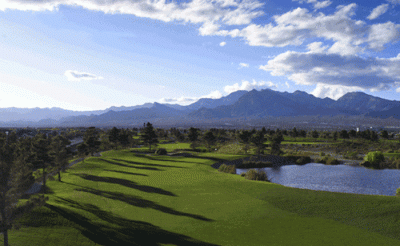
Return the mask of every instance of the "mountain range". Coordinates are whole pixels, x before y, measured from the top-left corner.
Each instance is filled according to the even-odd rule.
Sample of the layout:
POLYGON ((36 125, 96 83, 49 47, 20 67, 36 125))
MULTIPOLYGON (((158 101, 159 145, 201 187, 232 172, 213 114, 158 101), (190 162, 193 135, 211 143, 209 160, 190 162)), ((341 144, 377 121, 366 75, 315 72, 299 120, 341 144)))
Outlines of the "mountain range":
POLYGON ((67 127, 90 126, 108 127, 113 126, 139 126, 148 121, 160 124, 183 122, 196 125, 206 122, 210 124, 214 121, 227 120, 231 122, 237 120, 243 121, 248 120, 259 120, 280 117, 323 116, 356 116, 400 119, 400 101, 390 100, 372 96, 362 92, 349 92, 337 100, 327 98, 321 99, 302 91, 296 91, 292 93, 264 89, 260 91, 255 90, 249 91, 236 91, 225 97, 215 99, 203 98, 192 104, 185 106, 174 104, 146 103, 146 104, 128 107, 112 107, 104 110, 90 111, 73 111, 56 108, 33 109, 21 108, 6 108, 0 109, 0 126, 5 127, 67 127))

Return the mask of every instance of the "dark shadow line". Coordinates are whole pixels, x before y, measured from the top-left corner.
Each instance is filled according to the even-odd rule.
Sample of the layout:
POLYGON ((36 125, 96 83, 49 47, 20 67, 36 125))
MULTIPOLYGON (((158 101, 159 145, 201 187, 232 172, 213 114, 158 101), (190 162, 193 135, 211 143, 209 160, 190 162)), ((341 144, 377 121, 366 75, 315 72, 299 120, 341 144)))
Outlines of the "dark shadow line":
POLYGON ((162 167, 180 168, 185 168, 183 167, 174 166, 170 165, 154 164, 146 163, 142 163, 131 161, 119 159, 113 159, 111 160, 118 161, 122 161, 130 164, 141 165, 149 166, 162 167))
POLYGON ((98 207, 94 205, 86 203, 78 203, 70 199, 68 199, 57 197, 56 202, 63 204, 72 208, 78 209, 92 214, 96 216, 107 223, 93 222, 76 212, 68 208, 61 207, 47 204, 46 207, 70 221, 74 223, 75 227, 87 238, 97 244, 110 246, 111 245, 140 245, 157 246, 161 244, 169 244, 183 246, 198 246, 202 245, 207 246, 217 246, 217 245, 204 242, 181 234, 170 232, 146 222, 127 219, 114 215, 110 212, 102 210, 98 207))
POLYGON ((177 196, 171 192, 167 191, 163 189, 144 185, 140 185, 135 182, 128 180, 118 178, 110 177, 103 177, 86 174, 72 174, 78 176, 86 180, 88 180, 98 182, 103 182, 122 185, 123 186, 139 190, 144 192, 151 193, 155 193, 163 195, 173 196, 177 196))
MULTIPOLYGON (((197 159, 195 158, 204 159, 206 158, 202 157, 202 158, 195 156, 169 156, 175 159, 171 160, 168 160, 153 158, 149 156, 143 156, 143 158, 145 158, 156 161, 171 162, 175 162, 191 164, 202 164, 200 163, 195 162, 181 161, 174 158, 175 157, 190 158, 197 159)), ((222 160, 221 158, 220 160, 222 160)))
POLYGON ((148 176, 147 174, 133 173, 132 172, 120 171, 108 169, 102 169, 105 171, 114 172, 124 174, 139 176, 148 176))
POLYGON ((93 194, 107 198, 120 201, 128 204, 134 206, 142 208, 149 208, 173 215, 184 216, 199 220, 211 222, 212 220, 200 215, 191 214, 191 213, 180 212, 168 207, 160 205, 154 202, 140 198, 139 196, 135 196, 124 194, 125 193, 115 192, 103 191, 91 188, 78 188, 74 190, 93 194))
POLYGON ((110 161, 111 160, 102 159, 101 157, 101 160, 110 164, 117 165, 119 166, 132 168, 139 169, 147 170, 160 171, 165 171, 157 168, 151 167, 146 167, 136 166, 128 165, 116 162, 110 161))

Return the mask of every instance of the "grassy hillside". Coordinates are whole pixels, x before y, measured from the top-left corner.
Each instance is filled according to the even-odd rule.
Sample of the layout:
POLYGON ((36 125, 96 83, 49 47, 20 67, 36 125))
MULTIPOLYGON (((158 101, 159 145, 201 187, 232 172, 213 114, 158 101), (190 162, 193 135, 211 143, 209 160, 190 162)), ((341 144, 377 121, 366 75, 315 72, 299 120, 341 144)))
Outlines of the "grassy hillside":
POLYGON ((213 153, 202 153, 197 157, 179 157, 139 155, 126 150, 104 152, 101 157, 89 158, 75 165, 63 175, 63 182, 48 181, 50 192, 48 206, 36 209, 22 219, 23 229, 10 231, 10 244, 14 246, 21 245, 75 245, 249 245, 400 245, 400 200, 395 197, 357 195, 304 190, 286 187, 271 183, 245 180, 242 176, 221 173, 209 166, 218 159, 233 159, 241 156, 213 153))

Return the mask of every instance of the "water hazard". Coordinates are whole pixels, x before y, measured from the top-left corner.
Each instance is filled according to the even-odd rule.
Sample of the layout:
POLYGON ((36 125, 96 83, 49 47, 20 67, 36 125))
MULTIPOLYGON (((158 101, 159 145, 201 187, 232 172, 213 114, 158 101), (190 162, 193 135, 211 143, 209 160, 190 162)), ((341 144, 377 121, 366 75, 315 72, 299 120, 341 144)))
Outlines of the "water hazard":
MULTIPOLYGON (((286 186, 299 188, 337 192, 364 194, 381 195, 394 196, 396 193, 396 189, 400 187, 400 170, 387 169, 381 170, 374 170, 356 166, 342 165, 328 165, 313 163, 302 165, 288 165, 275 168, 261 168, 266 172, 268 177, 271 182, 281 184, 286 186)), ((245 169, 237 169, 237 175, 247 170, 245 169)))

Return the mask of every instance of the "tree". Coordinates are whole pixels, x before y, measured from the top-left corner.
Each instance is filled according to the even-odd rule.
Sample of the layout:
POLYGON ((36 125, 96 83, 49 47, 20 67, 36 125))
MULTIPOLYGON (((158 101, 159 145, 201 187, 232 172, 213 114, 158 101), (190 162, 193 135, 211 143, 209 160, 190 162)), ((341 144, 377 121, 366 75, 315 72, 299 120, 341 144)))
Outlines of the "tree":
POLYGON ((369 152, 364 158, 365 161, 371 163, 373 168, 379 168, 379 164, 385 160, 385 158, 382 152, 380 151, 376 151, 372 152, 369 152))
POLYGON ((158 142, 158 139, 153 127, 151 123, 149 122, 148 122, 143 130, 143 135, 142 133, 141 138, 145 145, 148 145, 151 152, 151 146, 154 145, 155 147, 158 142))
POLYGON ((118 137, 118 141, 121 146, 125 148, 127 147, 131 147, 131 144, 134 142, 133 137, 133 133, 127 129, 121 129, 119 132, 118 137))
POLYGON ((349 135, 347 131, 345 130, 341 130, 339 134, 340 138, 347 139, 349 138, 349 135))
POLYGON ((51 144, 50 150, 50 154, 53 160, 53 164, 54 168, 58 175, 58 181, 61 181, 61 171, 65 171, 69 163, 68 162, 68 158, 70 157, 70 153, 67 148, 67 145, 71 144, 71 143, 68 139, 61 135, 58 135, 52 139, 51 144))
POLYGON ((79 144, 77 147, 78 153, 81 157, 82 156, 88 155, 88 146, 84 143, 79 144))
POLYGON ((353 129, 349 131, 349 137, 354 138, 357 136, 357 132, 353 129))
POLYGON ((113 144, 116 149, 117 147, 118 139, 120 132, 120 130, 118 128, 114 127, 108 132, 109 137, 108 135, 108 137, 109 141, 113 144))
POLYGON ((18 201, 29 187, 34 183, 34 179, 32 175, 32 170, 31 166, 24 162, 24 156, 19 156, 14 153, 21 153, 17 149, 17 143, 9 142, 1 136, 0 143, 0 230, 3 234, 4 242, 4 246, 9 246, 8 231, 17 225, 15 225, 14 221, 25 213, 29 211, 34 207, 40 205, 44 205, 46 198, 43 196, 33 197, 23 204, 18 205, 18 201))
POLYGON ((196 147, 196 143, 198 139, 199 135, 199 129, 191 127, 190 127, 188 135, 188 138, 191 143, 191 146, 194 151, 196 147))
POLYGON ((336 141, 338 137, 338 133, 336 130, 333 134, 333 138, 335 142, 336 141))
POLYGON ((45 192, 46 188, 46 183, 47 169, 52 162, 52 158, 49 154, 49 150, 50 144, 49 140, 44 134, 40 133, 35 136, 35 138, 32 143, 33 160, 33 164, 35 167, 42 168, 42 188, 43 193, 45 192))
POLYGON ((297 130, 295 126, 290 132, 289 135, 295 139, 296 142, 296 137, 298 137, 299 133, 298 134, 297 130))
POLYGON ((264 143, 265 141, 265 137, 262 131, 257 131, 256 133, 252 135, 250 139, 251 143, 255 145, 258 155, 262 155, 261 154, 265 147, 264 143))
POLYGON ((388 139, 389 137, 389 135, 387 131, 385 130, 384 129, 381 133, 381 137, 385 139, 388 139))
POLYGON ((284 140, 282 135, 279 133, 277 134, 275 134, 271 139, 271 154, 274 155, 280 155, 281 153, 281 151, 280 146, 282 141, 284 140))
POLYGON ((203 139, 206 143, 208 149, 211 150, 212 145, 215 143, 216 139, 216 138, 213 133, 213 132, 209 130, 210 131, 208 131, 204 134, 203 139))
POLYGON ((314 130, 311 134, 313 138, 318 138, 319 136, 319 135, 318 131, 314 130))
POLYGON ((251 133, 249 131, 245 130, 243 130, 240 134, 239 132, 238 138, 239 136, 239 141, 243 143, 245 145, 244 148, 245 154, 247 154, 249 147, 249 142, 251 137, 251 133))
POLYGON ((99 140, 99 132, 94 128, 96 127, 89 127, 85 132, 84 137, 83 135, 83 140, 87 147, 87 151, 93 156, 93 154, 97 151, 101 143, 99 140))

